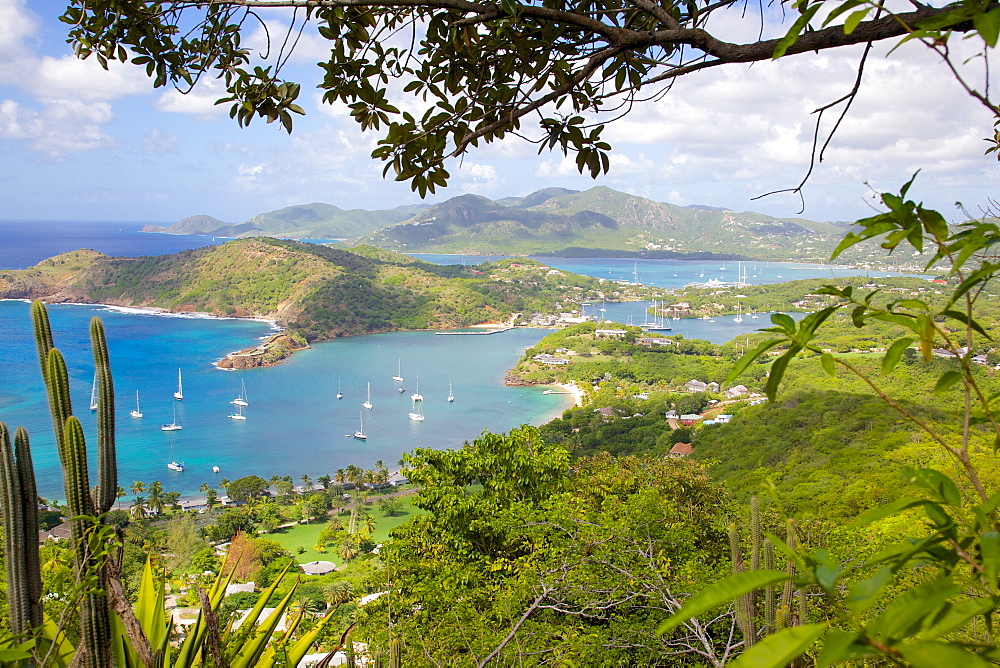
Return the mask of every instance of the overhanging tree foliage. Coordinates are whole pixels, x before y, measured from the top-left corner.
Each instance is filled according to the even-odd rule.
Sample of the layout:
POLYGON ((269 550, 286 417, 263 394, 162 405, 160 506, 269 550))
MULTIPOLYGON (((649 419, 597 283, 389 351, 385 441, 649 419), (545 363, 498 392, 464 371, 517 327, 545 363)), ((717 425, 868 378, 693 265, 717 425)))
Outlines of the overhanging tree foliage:
MULTIPOLYGON (((346 103, 360 127, 384 132, 373 156, 387 162, 385 169, 423 195, 448 182, 446 159, 521 130, 527 116, 537 117, 539 148, 575 153, 578 168, 595 176, 608 170, 610 145, 602 139, 602 123, 590 124, 583 114, 626 114, 635 103, 664 94, 675 79, 701 70, 889 40, 920 40, 950 62, 948 42, 954 32, 977 32, 985 47, 994 47, 1000 32, 1000 6, 988 0, 967 0, 936 6, 913 1, 897 14, 879 0, 797 0, 759 7, 742 0, 500 0, 247 0, 148 2, 116 0, 74 0, 61 19, 69 25, 69 40, 81 57, 95 56, 105 67, 110 59, 143 65, 156 86, 173 85, 187 92, 204 76, 222 79, 229 95, 218 102, 231 104, 230 115, 244 126, 257 116, 291 129, 301 85, 285 79, 281 69, 305 31, 316 31, 331 42, 330 58, 320 64, 325 101, 346 103), (781 12, 796 16, 784 37, 740 43, 726 41, 713 32, 714 21, 726 15, 764 26, 765 16, 781 12), (288 32, 273 36, 269 57, 259 65, 240 37, 273 16, 280 10, 288 32), (420 99, 427 109, 421 114, 400 110, 406 93, 420 99)), ((987 96, 960 78, 967 91, 993 110, 987 96)), ((845 112, 858 86, 832 103, 845 112)), ((866 49, 858 65, 860 83, 866 49)))

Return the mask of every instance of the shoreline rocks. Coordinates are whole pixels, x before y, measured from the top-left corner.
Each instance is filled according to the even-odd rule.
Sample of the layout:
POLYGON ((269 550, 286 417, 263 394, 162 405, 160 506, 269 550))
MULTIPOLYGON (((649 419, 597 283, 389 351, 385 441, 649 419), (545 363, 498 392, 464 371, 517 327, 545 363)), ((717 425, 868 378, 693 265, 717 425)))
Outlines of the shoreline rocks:
POLYGON ((260 344, 254 347, 231 353, 215 364, 221 369, 246 369, 271 366, 276 365, 288 357, 295 351, 309 348, 308 343, 300 336, 286 332, 280 332, 269 337, 260 344))

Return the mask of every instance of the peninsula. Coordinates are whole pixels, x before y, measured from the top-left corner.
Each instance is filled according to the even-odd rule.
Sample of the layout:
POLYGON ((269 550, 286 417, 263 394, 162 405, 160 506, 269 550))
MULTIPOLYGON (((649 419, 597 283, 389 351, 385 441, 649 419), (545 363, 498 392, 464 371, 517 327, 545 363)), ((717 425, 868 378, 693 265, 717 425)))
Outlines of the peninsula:
POLYGON ((176 313, 199 312, 218 316, 269 319, 284 330, 261 344, 229 355, 218 364, 224 368, 249 368, 274 364, 313 342, 348 336, 402 330, 438 330, 465 327, 485 322, 513 322, 518 317, 571 311, 579 302, 647 297, 650 290, 559 271, 527 258, 510 258, 474 266, 437 265, 366 245, 347 249, 257 236, 164 256, 120 258, 82 249, 49 258, 25 270, 0 270, 0 298, 39 299, 49 302, 106 304, 125 307, 154 308, 176 313))

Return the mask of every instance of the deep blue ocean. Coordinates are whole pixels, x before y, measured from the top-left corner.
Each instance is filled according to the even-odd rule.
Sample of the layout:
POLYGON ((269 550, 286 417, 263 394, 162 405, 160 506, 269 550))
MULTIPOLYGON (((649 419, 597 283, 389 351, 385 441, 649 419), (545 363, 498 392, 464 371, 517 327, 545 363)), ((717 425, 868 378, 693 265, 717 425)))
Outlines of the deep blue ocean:
MULTIPOLYGON (((244 348, 273 331, 267 322, 158 314, 146 311, 78 305, 49 306, 56 343, 68 361, 75 411, 94 443, 94 417, 88 407, 93 371, 87 336, 89 319, 97 315, 107 328, 116 390, 120 484, 128 489, 134 480, 162 482, 167 490, 196 495, 202 483, 253 475, 318 476, 352 464, 368 468, 380 459, 393 466, 404 452, 417 447, 450 448, 477 437, 483 430, 503 431, 524 423, 539 424, 557 415, 570 404, 567 395, 543 394, 544 388, 505 387, 503 377, 525 350, 546 334, 547 330, 517 330, 489 336, 440 336, 425 332, 394 333, 350 338, 319 344, 274 367, 244 371, 221 371, 211 364, 229 352, 244 348), (243 381, 249 401, 244 422, 228 418, 243 381), (410 398, 418 377, 425 422, 409 421, 410 398), (175 408, 182 431, 161 432, 160 425, 172 421, 175 408), (184 380, 184 401, 173 400, 179 368, 184 380), (367 442, 345 436, 357 430, 362 411, 367 442), (401 364, 406 392, 400 393, 392 379, 401 364), (186 464, 182 474, 165 467, 173 458, 186 464), (131 418, 137 391, 144 418, 131 418), (361 408, 370 381, 373 410, 361 408), (456 401, 445 401, 451 381, 456 401), (346 396, 335 399, 339 387, 346 396)), ((62 499, 61 477, 31 331, 28 303, 0 300, 0 336, 4 342, 0 358, 0 419, 12 428, 23 424, 29 431, 41 495, 62 499)), ((131 256, 167 254, 212 243, 211 237, 139 233, 142 223, 104 223, 0 221, 0 268, 24 268, 60 252, 86 247, 112 255, 131 256)), ((597 277, 641 281, 666 288, 709 279, 736 280, 737 265, 644 260, 544 258, 551 266, 597 277)), ((769 324, 765 318, 743 322, 686 320, 674 322, 674 333, 720 343, 769 324)), ((748 283, 770 283, 816 276, 844 275, 842 268, 813 265, 749 263, 746 267, 748 283)), ((622 322, 644 320, 647 303, 607 304, 604 317, 622 322)), ((475 256, 419 256, 434 262, 476 262, 475 256)))

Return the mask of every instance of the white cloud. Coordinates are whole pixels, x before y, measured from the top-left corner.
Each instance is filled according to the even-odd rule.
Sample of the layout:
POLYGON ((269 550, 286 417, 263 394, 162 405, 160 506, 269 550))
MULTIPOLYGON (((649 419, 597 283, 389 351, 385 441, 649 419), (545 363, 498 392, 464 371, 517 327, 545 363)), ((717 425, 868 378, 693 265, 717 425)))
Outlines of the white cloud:
POLYGON ((151 87, 151 83, 142 69, 130 64, 112 60, 108 64, 108 70, 104 70, 94 56, 84 60, 69 55, 58 58, 45 56, 39 61, 34 76, 26 86, 40 100, 57 100, 74 99, 87 101, 112 100, 131 95, 146 94, 151 87))
POLYGON ((137 144, 137 148, 141 151, 148 153, 155 153, 159 154, 172 153, 176 152, 176 147, 178 139, 177 135, 171 133, 161 129, 154 127, 147 132, 137 144))
POLYGON ((117 145, 114 139, 104 132, 103 127, 112 117, 111 105, 104 102, 88 103, 76 101, 59 101, 44 105, 40 110, 27 108, 11 100, 0 101, 0 138, 22 140, 31 149, 54 161, 65 160, 70 154, 102 148, 109 148, 117 145))
POLYGON ((155 105, 158 110, 163 112, 188 114, 200 120, 214 120, 228 116, 230 104, 217 105, 215 101, 227 96, 222 81, 207 78, 201 80, 192 91, 184 93, 172 88, 162 93, 158 98, 155 105))

